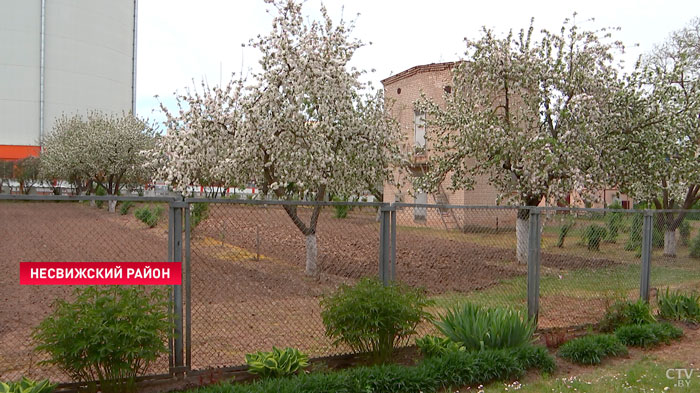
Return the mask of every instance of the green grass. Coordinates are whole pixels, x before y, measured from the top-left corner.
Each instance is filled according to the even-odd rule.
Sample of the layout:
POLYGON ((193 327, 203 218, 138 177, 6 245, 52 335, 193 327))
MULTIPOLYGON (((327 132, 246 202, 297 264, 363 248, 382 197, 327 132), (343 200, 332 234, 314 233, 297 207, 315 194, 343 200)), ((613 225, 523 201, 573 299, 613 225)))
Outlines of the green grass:
POLYGON ((489 385, 484 389, 484 393, 508 392, 516 390, 523 393, 564 392, 586 393, 673 392, 695 392, 700 391, 700 378, 696 377, 697 370, 690 380, 690 386, 685 386, 686 380, 682 381, 684 386, 673 386, 677 384, 680 385, 676 379, 667 379, 666 370, 673 368, 685 368, 689 366, 678 363, 656 361, 647 357, 630 364, 622 364, 611 367, 601 368, 592 368, 590 372, 578 376, 566 377, 560 377, 546 376, 529 381, 524 381, 519 389, 513 389, 520 383, 514 384, 494 383, 489 385))

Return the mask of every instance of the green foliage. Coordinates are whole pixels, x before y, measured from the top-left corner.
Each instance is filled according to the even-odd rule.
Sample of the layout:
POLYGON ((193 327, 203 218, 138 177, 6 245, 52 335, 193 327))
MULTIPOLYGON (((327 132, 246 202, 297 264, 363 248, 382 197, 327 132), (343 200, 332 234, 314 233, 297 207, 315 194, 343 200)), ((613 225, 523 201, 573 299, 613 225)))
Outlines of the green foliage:
POLYGON ((627 251, 636 251, 641 254, 642 237, 643 223, 643 214, 637 213, 632 216, 632 221, 630 225, 630 229, 628 241, 625 245, 624 249, 627 251))
POLYGON ((200 222, 208 217, 209 211, 209 203, 197 202, 192 204, 190 209, 191 221, 190 219, 191 228, 195 228, 200 222))
MULTIPOLYGON (((339 219, 346 218, 349 211, 351 210, 352 206, 348 205, 335 205, 333 206, 334 210, 334 217, 339 219)), ((344 201, 344 199, 334 196, 332 199, 333 201, 338 202, 344 201)))
POLYGON ((39 381, 34 381, 23 376, 19 382, 0 382, 0 393, 49 393, 53 392, 56 386, 55 384, 51 384, 48 379, 39 381))
POLYGON ((620 326, 632 324, 647 324, 656 322, 656 318, 653 315, 649 304, 640 299, 635 302, 627 300, 619 300, 614 302, 608 307, 604 316, 599 325, 600 330, 606 332, 611 332, 620 326))
POLYGON ((386 286, 374 279, 363 279, 353 286, 343 285, 333 294, 324 297, 321 302, 322 311, 321 315, 326 329, 326 335, 334 340, 335 345, 343 343, 358 352, 369 352, 376 361, 383 362, 389 360, 394 348, 415 333, 416 326, 430 315, 423 309, 431 303, 426 297, 422 290, 415 289, 396 283, 386 286))
POLYGON ((120 204, 120 208, 119 212, 121 215, 125 215, 128 214, 129 211, 132 206, 134 206, 134 202, 132 201, 125 201, 120 204))
POLYGON ((359 367, 333 372, 301 374, 286 378, 263 379, 250 384, 226 384, 207 387, 197 391, 201 393, 323 393, 331 392, 342 393, 436 393, 454 386, 475 385, 521 377, 528 369, 536 368, 543 372, 550 373, 556 368, 554 360, 544 347, 526 346, 508 350, 487 350, 476 352, 468 352, 458 351, 427 359, 416 366, 407 366, 392 364, 385 364, 366 367, 359 367))
POLYGON ((441 356, 450 352, 461 351, 465 351, 465 347, 459 344, 454 342, 447 338, 428 335, 426 336, 416 339, 416 345, 419 349, 422 355, 426 358, 436 356, 441 356))
POLYGON ((627 349, 619 339, 614 335, 606 334, 608 335, 589 335, 574 339, 563 344, 560 348, 558 353, 561 357, 580 364, 599 364, 605 358, 611 356, 618 356, 627 354, 627 349))
MULTIPOLYGON (((606 231, 605 241, 611 243, 616 243, 623 221, 623 213, 620 211, 613 211, 607 213, 605 217, 606 222, 606 226, 607 232, 606 231)), ((614 209, 618 210, 623 207, 617 202, 614 204, 610 205, 610 209, 614 209)))
POLYGON ((691 228, 690 223, 688 220, 684 219, 681 223, 679 227, 680 242, 682 246, 687 246, 690 244, 691 228))
POLYGON ((588 250, 599 251, 601 242, 606 238, 607 234, 607 229, 598 225, 592 224, 585 228, 583 234, 582 239, 587 246, 588 250))
POLYGON ((700 259, 700 230, 695 238, 694 238, 690 247, 689 254, 692 258, 696 258, 700 259))
POLYGON ((648 348, 657 345, 662 342, 668 344, 674 339, 682 337, 684 331, 666 322, 661 323, 657 323, 641 325, 626 325, 618 328, 615 332, 616 337, 625 345, 639 347, 648 348))
POLYGON ((303 353, 296 349, 290 348, 280 349, 273 346, 273 350, 269 352, 263 352, 259 351, 251 354, 245 354, 246 362, 249 367, 248 372, 259 375, 264 378, 286 376, 292 375, 305 368, 309 365, 309 359, 308 355, 303 353))
POLYGON ((665 292, 660 294, 658 298, 659 316, 664 319, 671 320, 676 320, 692 322, 700 322, 700 296, 696 293, 684 294, 679 291, 670 292, 668 287, 665 292))
POLYGON ((469 303, 465 303, 449 309, 445 314, 440 316, 440 320, 434 322, 435 326, 448 338, 454 342, 462 345, 469 351, 488 349, 496 349, 513 348, 531 344, 536 324, 518 311, 506 308, 485 308, 469 303))
POLYGON ((565 239, 569 232, 573 227, 574 226, 574 222, 570 220, 569 221, 565 223, 560 227, 558 237, 557 244, 556 244, 558 248, 562 248, 564 245, 565 239))
MULTIPOLYGON (((97 196, 103 196, 107 195, 106 191, 102 185, 98 185, 96 189, 95 194, 97 196)), ((96 206, 101 209, 103 207, 104 203, 104 201, 100 200, 96 200, 95 203, 96 206)))
POLYGON ((54 303, 53 312, 38 325, 32 337, 39 343, 35 350, 48 354, 49 358, 40 364, 55 365, 77 382, 100 381, 102 391, 127 391, 133 388, 133 379, 146 371, 150 364, 167 351, 166 343, 171 325, 166 292, 158 290, 145 291, 142 287, 114 286, 103 289, 92 286, 77 288, 74 293, 75 300, 71 302, 59 300, 54 303))
POLYGON ((163 211, 163 207, 156 205, 151 205, 145 206, 135 210, 134 214, 136 218, 137 218, 143 222, 151 228, 156 226, 160 218, 163 211))

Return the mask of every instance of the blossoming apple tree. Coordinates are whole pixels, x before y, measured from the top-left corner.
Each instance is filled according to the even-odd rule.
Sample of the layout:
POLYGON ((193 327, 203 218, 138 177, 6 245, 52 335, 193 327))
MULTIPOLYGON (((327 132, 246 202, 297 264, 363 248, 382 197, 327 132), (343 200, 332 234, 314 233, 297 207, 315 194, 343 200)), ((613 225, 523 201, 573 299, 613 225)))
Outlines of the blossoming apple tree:
MULTIPOLYGON (((243 185, 253 182, 266 194, 282 199, 306 198, 321 201, 330 193, 336 195, 356 195, 391 178, 390 164, 399 159, 400 134, 394 121, 384 113, 382 92, 375 93, 359 80, 361 72, 347 64, 362 43, 349 37, 353 25, 342 22, 334 24, 325 9, 321 9, 322 20, 304 20, 301 4, 291 0, 269 1, 275 12, 270 34, 253 39, 249 45, 261 51, 260 70, 248 81, 234 80, 225 87, 203 87, 177 95, 179 110, 174 114, 165 109, 168 131, 159 142, 152 161, 157 169, 156 177, 167 181, 184 193, 190 185, 214 182, 230 185, 243 185)), ((285 205, 284 210, 306 239, 305 271, 309 276, 318 274, 316 230, 321 207, 315 206, 308 211, 293 205, 285 205)))
MULTIPOLYGON (((612 41, 609 32, 584 30, 567 19, 559 32, 542 31, 537 35, 531 27, 500 37, 486 28, 478 40, 466 39, 466 58, 453 68, 451 93, 445 94, 445 104, 441 105, 424 97, 416 105, 426 114, 428 147, 431 151, 428 170, 425 175, 415 179, 414 188, 430 191, 434 190, 452 173, 448 189, 471 189, 476 175, 487 175, 489 183, 496 188, 503 202, 535 207, 545 199, 550 203, 556 203, 571 193, 577 193, 584 198, 594 198, 590 192, 605 182, 599 160, 602 153, 601 138, 609 128, 611 105, 619 80, 614 55, 623 48, 620 43, 612 41)), ((517 260, 524 264, 527 258, 528 210, 522 208, 517 215, 517 260)))

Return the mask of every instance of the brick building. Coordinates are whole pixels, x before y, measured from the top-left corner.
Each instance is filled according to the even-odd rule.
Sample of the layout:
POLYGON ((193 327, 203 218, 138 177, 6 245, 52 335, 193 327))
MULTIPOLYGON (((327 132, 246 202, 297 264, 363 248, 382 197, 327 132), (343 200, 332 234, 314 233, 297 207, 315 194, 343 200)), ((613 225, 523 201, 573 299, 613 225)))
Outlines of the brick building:
MULTIPOLYGON (((425 114, 415 111, 414 104, 423 93, 435 102, 443 104, 443 93, 451 91, 451 70, 456 62, 446 62, 416 66, 382 80, 390 114, 397 120, 411 153, 410 173, 416 177, 426 170, 431 144, 425 139, 425 114)), ((384 202, 433 203, 443 204, 489 206, 496 205, 498 193, 496 189, 488 183, 488 176, 476 176, 473 190, 448 191, 451 180, 448 175, 435 194, 431 194, 409 189, 410 181, 404 181, 404 189, 398 190, 391 184, 384 184, 384 202)), ((592 207, 603 207, 619 201, 625 208, 632 208, 630 199, 613 189, 601 190, 599 201, 592 207)), ((456 217, 451 212, 449 217, 442 211, 438 220, 440 224, 448 227, 457 225, 461 226, 470 225, 463 218, 456 217)), ((416 221, 421 221, 426 214, 425 210, 416 209, 413 215, 416 221)), ((583 202, 575 196, 571 196, 569 204, 583 207, 583 202)), ((428 214, 426 220, 430 220, 430 214, 428 214)))

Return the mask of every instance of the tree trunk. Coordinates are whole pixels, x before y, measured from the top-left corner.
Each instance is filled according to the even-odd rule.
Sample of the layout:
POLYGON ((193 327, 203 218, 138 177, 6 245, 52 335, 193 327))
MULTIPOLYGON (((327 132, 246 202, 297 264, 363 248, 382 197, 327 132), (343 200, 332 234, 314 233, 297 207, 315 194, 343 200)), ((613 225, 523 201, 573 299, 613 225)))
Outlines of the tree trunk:
POLYGON ((528 259, 529 239, 529 218, 521 218, 521 214, 518 214, 518 217, 516 221, 516 239, 517 245, 516 250, 517 264, 527 264, 528 259))
POLYGON ((117 200, 109 200, 108 203, 108 212, 113 213, 116 211, 117 200))
POLYGON ((317 246, 317 242, 316 233, 306 235, 306 261, 305 274, 308 276, 314 277, 318 275, 317 258, 318 251, 317 246))
POLYGON ((675 228, 674 230, 666 229, 664 237, 664 256, 675 257, 676 255, 677 243, 676 232, 675 228))

